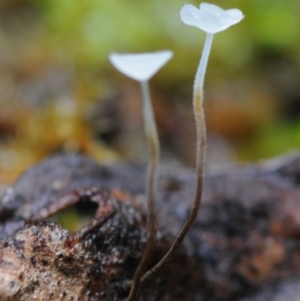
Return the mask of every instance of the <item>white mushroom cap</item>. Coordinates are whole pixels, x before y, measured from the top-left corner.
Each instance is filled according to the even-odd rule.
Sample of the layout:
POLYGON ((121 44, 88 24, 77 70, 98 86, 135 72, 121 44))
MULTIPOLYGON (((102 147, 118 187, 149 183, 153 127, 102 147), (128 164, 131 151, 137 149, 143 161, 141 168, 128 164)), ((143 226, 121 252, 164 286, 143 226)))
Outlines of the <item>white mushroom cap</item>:
POLYGON ((173 51, 166 50, 165 51, 161 51, 149 53, 127 54, 112 53, 109 55, 109 59, 116 69, 127 76, 132 78, 138 81, 144 81, 148 80, 164 65, 170 60, 173 55, 173 51))
POLYGON ((224 30, 235 24, 240 22, 244 17, 243 13, 238 9, 233 9, 225 10, 215 5, 207 3, 201 3, 199 9, 192 5, 188 4, 183 6, 180 12, 180 15, 182 22, 188 25, 195 26, 208 33, 212 33, 213 34, 224 30))

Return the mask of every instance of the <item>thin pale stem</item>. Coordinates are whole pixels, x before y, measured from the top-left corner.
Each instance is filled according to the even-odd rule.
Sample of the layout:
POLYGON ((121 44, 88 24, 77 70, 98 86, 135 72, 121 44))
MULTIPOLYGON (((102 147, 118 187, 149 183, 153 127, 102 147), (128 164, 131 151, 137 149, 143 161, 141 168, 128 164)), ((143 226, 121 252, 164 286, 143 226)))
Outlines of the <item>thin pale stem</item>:
POLYGON ((204 112, 203 107, 203 96, 204 98, 203 88, 205 73, 213 38, 213 34, 208 33, 206 37, 204 48, 196 75, 194 85, 194 97, 193 102, 196 132, 196 166, 197 180, 195 199, 189 216, 169 250, 161 260, 150 270, 144 274, 141 280, 142 283, 157 275, 165 265, 175 254, 192 225, 196 217, 200 207, 201 201, 203 182, 203 176, 205 160, 206 146, 206 129, 204 112))
POLYGON ((142 273, 143 274, 152 252, 154 246, 156 233, 155 225, 156 223, 155 200, 155 194, 157 183, 157 170, 160 153, 160 149, 157 131, 151 102, 149 89, 147 80, 140 83, 142 93, 143 105, 143 109, 145 128, 145 133, 149 143, 150 153, 150 160, 148 165, 147 180, 147 191, 146 191, 148 206, 149 215, 148 228, 148 238, 144 252, 141 260, 135 272, 130 292, 128 297, 126 301, 132 301, 136 300, 139 289, 142 273))

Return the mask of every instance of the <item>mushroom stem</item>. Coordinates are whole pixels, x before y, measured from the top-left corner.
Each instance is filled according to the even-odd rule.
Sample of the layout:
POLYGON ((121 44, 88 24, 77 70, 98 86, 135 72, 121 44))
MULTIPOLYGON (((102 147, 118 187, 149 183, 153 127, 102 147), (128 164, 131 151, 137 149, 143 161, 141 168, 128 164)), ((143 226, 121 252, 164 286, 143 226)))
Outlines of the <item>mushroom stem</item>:
POLYGON ((169 250, 161 260, 151 269, 142 276, 141 282, 143 283, 158 274, 165 265, 175 254, 192 225, 196 217, 200 207, 203 183, 203 175, 205 162, 206 144, 206 128, 203 104, 204 93, 203 88, 205 73, 213 38, 213 34, 207 33, 204 47, 199 66, 196 75, 194 85, 194 95, 193 102, 196 132, 196 174, 197 172, 196 192, 194 202, 189 216, 169 250))
POLYGON ((208 60, 210 52, 213 39, 213 34, 211 33, 207 33, 206 36, 205 42, 202 54, 198 69, 195 77, 194 88, 194 108, 197 101, 198 102, 199 102, 198 106, 199 105, 203 106, 203 88, 205 75, 207 67, 208 60), (195 95, 200 94, 199 97, 195 95))
POLYGON ((150 160, 148 165, 147 180, 147 191, 146 191, 148 206, 149 215, 148 226, 148 238, 144 252, 141 260, 135 272, 130 292, 128 297, 126 301, 132 301, 136 300, 141 280, 141 277, 145 269, 152 252, 154 246, 156 233, 155 225, 156 221, 155 202, 155 194, 157 183, 157 169, 160 153, 160 149, 157 131, 150 96, 148 81, 140 81, 143 103, 143 111, 145 127, 145 133, 149 143, 150 153, 150 160))

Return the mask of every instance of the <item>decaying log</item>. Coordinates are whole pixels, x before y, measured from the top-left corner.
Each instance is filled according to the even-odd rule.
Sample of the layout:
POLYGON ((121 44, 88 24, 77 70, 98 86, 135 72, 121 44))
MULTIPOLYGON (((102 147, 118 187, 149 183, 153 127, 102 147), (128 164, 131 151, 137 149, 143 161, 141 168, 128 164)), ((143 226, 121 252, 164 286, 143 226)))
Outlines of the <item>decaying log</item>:
POLYGON ((42 221, 29 223, 14 235, 2 243, 0 259, 0 300, 78 300, 120 300, 127 296, 126 282, 130 278, 141 254, 145 238, 145 229, 146 221, 132 204, 127 204, 126 200, 118 199, 110 193, 87 190, 81 193, 76 193, 79 202, 95 202, 98 206, 95 216, 89 224, 76 233, 71 233, 54 223, 42 221))
MULTIPOLYGON (((85 301, 124 300, 128 292, 129 283, 143 251, 146 237, 146 212, 144 202, 144 169, 134 165, 100 166, 90 159, 80 156, 58 156, 46 160, 26 172, 12 187, 8 188, 0 202, 0 301, 81 300, 85 301), (96 204, 97 211, 90 223, 74 234, 45 219, 64 208, 77 203, 96 204)), ((207 174, 202 207, 196 222, 178 253, 161 274, 142 287, 139 300, 175 301, 184 300, 198 301, 211 300, 221 301, 238 300, 282 300, 294 293, 289 300, 297 300, 300 275, 300 154, 295 154, 256 165, 232 166, 222 171, 207 174)), ((165 252, 188 214, 195 188, 195 175, 191 170, 178 170, 162 173, 159 182, 158 226, 157 247, 149 267, 165 252)))

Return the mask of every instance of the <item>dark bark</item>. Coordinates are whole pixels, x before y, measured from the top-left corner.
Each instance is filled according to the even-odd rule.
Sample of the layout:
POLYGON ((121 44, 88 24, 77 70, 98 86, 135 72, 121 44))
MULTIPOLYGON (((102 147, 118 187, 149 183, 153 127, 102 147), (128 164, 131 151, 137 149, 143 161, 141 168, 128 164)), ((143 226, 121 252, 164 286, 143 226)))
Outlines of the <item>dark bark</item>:
MULTIPOLYGON (((2 239, 0 246, 0 301, 44 300, 82 300, 86 301, 109 300, 123 300, 128 292, 129 282, 141 256, 145 241, 146 217, 144 201, 144 169, 134 165, 100 166, 90 159, 79 156, 59 156, 46 160, 24 174, 16 184, 7 190, 0 203, 0 235, 2 239), (95 216, 85 228, 73 233, 45 219, 63 208, 76 203, 86 204, 95 203, 98 208, 95 216)), ((291 289, 296 292, 300 268, 300 156, 296 154, 257 165, 233 166, 206 176, 203 203, 198 218, 177 255, 167 266, 160 276, 142 287, 139 300, 175 301, 184 300, 214 300, 218 301, 237 300, 281 300, 291 289)), ((158 229, 157 248, 150 265, 155 263, 168 248, 188 214, 195 190, 195 175, 191 170, 177 170, 169 173, 164 171, 159 180, 158 229)))

